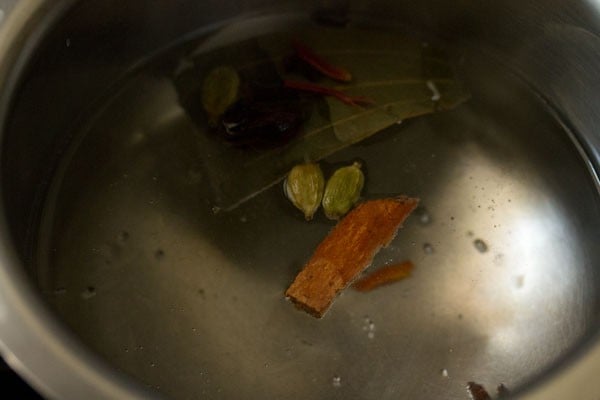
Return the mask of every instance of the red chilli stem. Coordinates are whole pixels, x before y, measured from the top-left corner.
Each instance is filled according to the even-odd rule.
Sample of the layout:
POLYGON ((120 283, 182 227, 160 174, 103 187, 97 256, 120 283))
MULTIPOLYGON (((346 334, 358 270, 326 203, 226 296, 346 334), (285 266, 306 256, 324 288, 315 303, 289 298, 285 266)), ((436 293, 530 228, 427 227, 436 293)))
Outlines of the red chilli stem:
POLYGON ((294 40, 292 44, 295 52, 298 57, 326 76, 332 79, 343 82, 348 82, 352 80, 352 76, 350 72, 343 68, 334 66, 322 58, 307 46, 296 40, 294 40))
POLYGON ((283 84, 285 88, 302 91, 328 96, 334 97, 346 104, 352 106, 370 105, 374 102, 366 96, 352 96, 338 90, 322 86, 307 82, 290 80, 284 80, 283 84))

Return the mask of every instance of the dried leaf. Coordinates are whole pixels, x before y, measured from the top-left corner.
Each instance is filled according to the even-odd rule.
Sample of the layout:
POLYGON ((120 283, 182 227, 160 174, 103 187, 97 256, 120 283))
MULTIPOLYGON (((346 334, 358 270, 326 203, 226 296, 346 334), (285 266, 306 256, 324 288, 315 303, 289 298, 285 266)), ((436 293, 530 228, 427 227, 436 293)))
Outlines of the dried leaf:
POLYGON ((418 40, 387 33, 346 29, 328 29, 321 27, 267 35, 203 53, 194 53, 191 67, 177 72, 175 82, 181 102, 198 127, 199 154, 203 160, 213 187, 215 204, 225 210, 233 208, 280 181, 294 165, 304 162, 315 162, 364 139, 402 120, 454 108, 469 98, 469 93, 456 78, 450 65, 430 46, 424 47, 418 40), (374 101, 374 105, 366 107, 349 106, 334 98, 317 98, 308 118, 299 134, 285 145, 274 148, 237 148, 226 144, 207 128, 206 116, 199 112, 198 82, 216 65, 231 65, 239 72, 241 83, 240 96, 253 87, 262 87, 281 83, 281 78, 302 79, 284 71, 282 60, 293 52, 291 44, 294 38, 310 44, 311 48, 334 65, 342 66, 353 74, 352 82, 334 85, 334 89, 342 91, 350 96, 364 96, 374 101))

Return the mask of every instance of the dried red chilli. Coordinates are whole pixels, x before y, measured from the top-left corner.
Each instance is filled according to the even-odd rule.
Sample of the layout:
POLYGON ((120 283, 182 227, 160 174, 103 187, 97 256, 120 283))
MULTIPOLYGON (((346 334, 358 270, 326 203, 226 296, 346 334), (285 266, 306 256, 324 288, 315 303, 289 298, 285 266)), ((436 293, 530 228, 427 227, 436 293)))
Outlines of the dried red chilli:
POLYGON ((349 95, 341 91, 335 89, 322 86, 308 82, 291 80, 284 80, 283 84, 285 88, 333 97, 348 105, 354 106, 369 105, 373 104, 372 100, 365 96, 355 96, 349 95))
POLYGON ((352 75, 348 70, 333 65, 318 55, 307 46, 296 40, 294 40, 292 44, 295 52, 299 58, 326 76, 332 79, 343 82, 348 82, 352 80, 352 75))

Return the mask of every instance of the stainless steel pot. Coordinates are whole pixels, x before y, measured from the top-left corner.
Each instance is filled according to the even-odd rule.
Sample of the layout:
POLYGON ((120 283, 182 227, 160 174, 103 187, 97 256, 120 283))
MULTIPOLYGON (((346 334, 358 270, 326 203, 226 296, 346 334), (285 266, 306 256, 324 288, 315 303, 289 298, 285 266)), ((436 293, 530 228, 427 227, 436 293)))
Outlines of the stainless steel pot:
POLYGON ((600 55, 600 4, 593 1, 509 1, 490 3, 431 1, 292 3, 253 1, 239 3, 179 1, 88 1, 0 0, 0 113, 2 144, 2 211, 0 249, 0 345, 7 363, 50 398, 150 398, 164 394, 178 398, 466 398, 466 380, 514 386, 516 396, 529 399, 599 398, 600 347, 598 343, 600 268, 600 198, 597 171, 600 164, 600 116, 598 106, 600 55), (403 185, 423 197, 430 214, 420 214, 427 227, 408 223, 401 243, 384 256, 410 255, 423 264, 418 275, 395 300, 382 294, 366 301, 345 295, 336 311, 322 321, 312 321, 281 302, 281 292, 295 271, 293 266, 274 271, 272 266, 303 258, 328 228, 326 224, 295 233, 285 233, 294 219, 285 215, 271 218, 280 194, 266 195, 257 207, 232 214, 236 222, 213 219, 195 182, 193 142, 172 133, 184 128, 171 91, 153 80, 126 87, 116 101, 102 104, 100 95, 142 60, 184 38, 200 37, 216 29, 243 37, 315 13, 359 19, 392 29, 406 25, 439 38, 465 56, 467 79, 474 87, 474 101, 462 111, 413 123, 396 146, 373 143, 359 150, 372 160, 370 172, 387 167, 377 160, 396 159, 403 185), (44 210, 50 198, 57 199, 50 227, 44 236, 44 210), (480 236, 489 244, 486 254, 477 254, 470 243, 480 236), (360 332, 373 321, 378 325, 373 342, 360 332), (433 243, 435 255, 422 255, 420 244, 433 243), (72 133, 87 123, 89 130, 83 138, 72 133), (148 148, 126 145, 124 140, 149 143, 148 148), (91 112, 101 106, 104 111, 90 120, 91 112), (495 61, 478 63, 478 54, 495 61), (251 226, 261 226, 261 240, 251 226), (48 252, 39 250, 45 239, 48 252))

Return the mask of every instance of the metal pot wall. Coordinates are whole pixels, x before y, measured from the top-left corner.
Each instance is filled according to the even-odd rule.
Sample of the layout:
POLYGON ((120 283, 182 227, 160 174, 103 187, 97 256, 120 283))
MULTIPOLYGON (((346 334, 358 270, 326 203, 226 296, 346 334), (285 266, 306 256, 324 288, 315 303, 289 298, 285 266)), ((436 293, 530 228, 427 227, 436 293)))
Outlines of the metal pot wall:
MULTIPOLYGON (((235 21, 253 20, 246 28, 256 34, 273 16, 323 14, 365 18, 383 26, 410 26, 443 39, 457 48, 482 47, 540 95, 538 99, 560 121, 568 139, 523 142, 523 146, 542 147, 542 155, 533 164, 558 178, 543 194, 551 197, 565 181, 571 183, 554 203, 558 213, 572 214, 572 229, 564 234, 577 238, 577 250, 556 252, 561 263, 573 263, 573 283, 563 287, 567 292, 554 303, 554 294, 560 291, 551 285, 546 288, 548 296, 532 314, 549 314, 543 329, 531 325, 532 337, 539 328, 541 348, 534 354, 558 353, 543 364, 533 359, 526 379, 515 392, 524 399, 596 399, 600 394, 600 384, 595 377, 600 368, 600 345, 597 341, 599 324, 600 250, 600 209, 597 171, 600 166, 600 117, 597 94, 600 84, 600 5, 592 1, 504 1, 491 4, 434 0, 419 3, 411 2, 357 1, 293 3, 250 1, 240 3, 180 1, 136 1, 90 0, 85 1, 0 0, 0 113, 2 145, 2 214, 0 234, 0 340, 2 355, 12 367, 41 392, 51 398, 71 399, 88 398, 133 399, 160 396, 148 380, 153 372, 143 372, 149 365, 142 366, 99 348, 117 348, 109 337, 114 331, 93 332, 102 322, 85 327, 76 321, 86 313, 111 319, 111 312, 118 314, 130 304, 125 291, 115 303, 101 312, 84 308, 67 317, 50 305, 40 278, 39 257, 36 249, 43 204, 47 200, 49 183, 72 138, 73 127, 96 105, 98 94, 103 92, 135 64, 175 42, 193 34, 199 35, 235 21), (573 148, 564 161, 554 148, 573 148), (571 319, 564 313, 572 308, 580 311, 571 319), (556 326, 548 323, 556 314, 556 326)), ((274 384, 289 399, 301 394, 299 387, 313 384, 312 380, 274 384)), ((248 376, 229 381, 243 399, 266 389, 247 391, 248 376)), ((553 282, 571 281, 571 274, 549 267, 553 282)), ((531 259, 546 260, 554 252, 540 247, 531 259)), ((176 398, 198 398, 202 395, 190 389, 177 392, 176 398)), ((165 342, 182 340, 177 330, 165 331, 165 342)), ((492 358, 478 368, 501 371, 492 358)), ((167 375, 178 367, 156 365, 167 375)), ((507 344, 524 345, 518 338, 505 338, 507 344)), ((267 319, 265 323, 279 330, 282 323, 267 319)), ((435 351, 432 342, 418 351, 427 353, 435 351)), ((431 364, 413 366, 438 371, 438 365, 431 364)), ((453 350, 469 352, 468 342, 453 350)), ((137 326, 130 335, 142 334, 144 327, 137 326)), ((444 328, 424 335, 444 335, 444 328)), ((223 326, 233 328, 239 321, 230 321, 223 326)), ((150 303, 163 301, 160 297, 146 299, 150 303)), ((181 381, 202 380, 200 375, 181 381)), ((253 290, 265 289, 255 281, 253 290)), ((494 322, 487 322, 492 329, 500 329, 494 322)), ((175 382, 181 377, 175 374, 168 378, 175 382)), ((168 350, 150 349, 158 355, 168 350)), ((160 326, 149 322, 149 331, 160 326)), ((411 375, 394 378, 415 380, 411 375)), ((436 380, 431 386, 446 385, 436 380)), ((543 229, 555 229, 550 222, 543 229)), ((88 211, 96 219, 98 211, 88 211)), ((466 363, 470 356, 459 359, 466 363)))

